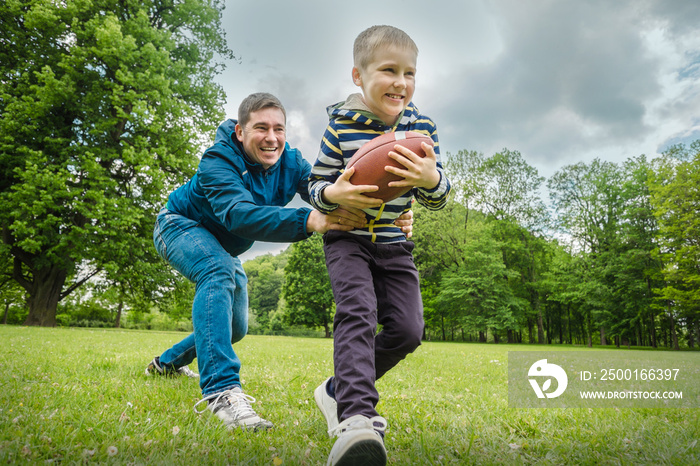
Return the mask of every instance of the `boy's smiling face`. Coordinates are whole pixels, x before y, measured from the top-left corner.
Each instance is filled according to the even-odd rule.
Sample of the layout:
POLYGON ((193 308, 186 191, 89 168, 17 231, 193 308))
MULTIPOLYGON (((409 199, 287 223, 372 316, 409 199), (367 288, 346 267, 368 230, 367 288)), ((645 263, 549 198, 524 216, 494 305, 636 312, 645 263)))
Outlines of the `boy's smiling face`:
POLYGON ((389 125, 393 125, 400 114, 412 99, 415 88, 415 80, 417 56, 415 52, 407 48, 392 46, 388 46, 379 49, 374 53, 373 58, 367 66, 362 69, 354 67, 352 73, 354 83, 362 88, 364 101, 371 111, 389 125))

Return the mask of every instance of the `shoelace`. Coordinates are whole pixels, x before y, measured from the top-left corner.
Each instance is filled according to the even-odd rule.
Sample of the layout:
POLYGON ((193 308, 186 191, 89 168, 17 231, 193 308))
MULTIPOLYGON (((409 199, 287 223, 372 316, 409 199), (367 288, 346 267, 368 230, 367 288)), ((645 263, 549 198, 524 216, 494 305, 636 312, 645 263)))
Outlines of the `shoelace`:
POLYGON ((198 405, 206 401, 208 402, 213 399, 213 405, 218 404, 221 398, 225 398, 229 403, 232 408, 233 413, 236 419, 244 418, 250 415, 255 416, 256 414, 250 404, 256 402, 255 398, 240 391, 226 390, 226 391, 204 398, 196 403, 193 408, 196 414, 201 414, 206 410, 208 405, 201 410, 196 409, 198 405))
POLYGON ((329 435, 333 436, 338 435, 346 430, 357 429, 372 429, 383 432, 387 426, 386 420, 380 416, 375 416, 370 418, 360 415, 356 415, 346 419, 335 427, 329 430, 329 435))

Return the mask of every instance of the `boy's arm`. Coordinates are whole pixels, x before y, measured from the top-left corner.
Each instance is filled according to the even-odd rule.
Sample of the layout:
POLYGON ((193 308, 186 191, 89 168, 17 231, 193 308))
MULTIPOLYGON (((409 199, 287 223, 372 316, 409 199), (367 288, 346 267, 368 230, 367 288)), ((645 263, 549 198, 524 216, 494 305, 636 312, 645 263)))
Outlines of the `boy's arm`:
POLYGON ((437 170, 440 176, 440 180, 437 186, 432 189, 427 189, 419 188, 414 191, 414 194, 418 202, 430 210, 437 210, 441 209, 446 205, 449 193, 451 189, 451 185, 442 168, 439 164, 437 170))
POLYGON ((433 130, 430 136, 434 142, 434 152, 436 156, 436 169, 440 176, 438 184, 432 189, 419 188, 414 191, 415 198, 420 204, 431 210, 437 210, 441 209, 446 205, 451 188, 451 184, 445 173, 440 161, 440 147, 437 133, 437 129, 433 122, 433 130))
POLYGON ((309 180, 309 192, 311 206, 324 213, 328 213, 335 210, 340 204, 361 209, 380 206, 383 201, 363 195, 362 193, 376 191, 379 187, 366 185, 355 186, 349 181, 355 169, 344 170, 345 164, 345 159, 336 133, 330 124, 325 131, 318 157, 312 168, 309 180))
POLYGON ((308 188, 310 200, 310 204, 319 211, 327 214, 336 209, 340 205, 327 202, 322 193, 326 188, 334 183, 340 174, 344 166, 342 151, 340 150, 336 134, 329 124, 325 131, 317 158, 311 169, 309 180, 308 188))

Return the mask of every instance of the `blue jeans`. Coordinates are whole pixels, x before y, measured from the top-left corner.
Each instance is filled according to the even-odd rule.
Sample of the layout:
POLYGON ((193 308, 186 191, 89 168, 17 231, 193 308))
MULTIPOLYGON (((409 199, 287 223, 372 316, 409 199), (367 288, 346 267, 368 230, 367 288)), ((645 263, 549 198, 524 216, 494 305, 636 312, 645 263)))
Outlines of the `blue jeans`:
POLYGON ((197 222, 163 208, 157 217, 154 232, 154 243, 159 255, 169 262, 171 266, 196 285, 192 311, 194 332, 160 356, 160 363, 166 367, 177 368, 188 365, 197 357, 200 379, 200 386, 204 397, 222 392, 240 385, 239 373, 241 364, 231 345, 241 339, 247 334, 248 314, 247 279, 239 258, 231 256, 211 233, 197 222))

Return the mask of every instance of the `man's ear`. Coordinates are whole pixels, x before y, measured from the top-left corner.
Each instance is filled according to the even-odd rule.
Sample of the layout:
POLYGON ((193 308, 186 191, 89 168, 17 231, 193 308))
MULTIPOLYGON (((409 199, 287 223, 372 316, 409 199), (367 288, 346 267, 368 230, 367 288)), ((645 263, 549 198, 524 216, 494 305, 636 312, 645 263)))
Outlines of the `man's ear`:
POLYGON ((353 81, 356 86, 360 86, 362 85, 362 81, 360 72, 358 68, 357 67, 353 67, 352 71, 352 75, 353 81))
POLYGON ((235 125, 235 130, 236 136, 239 142, 242 142, 243 140, 242 132, 242 128, 239 123, 235 125))

